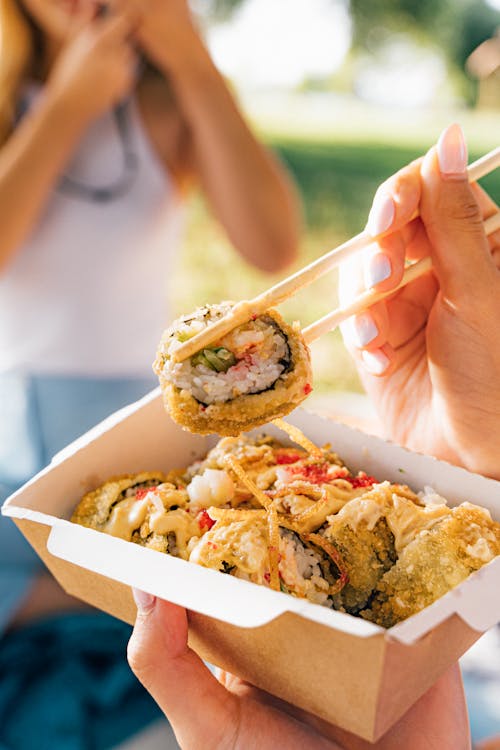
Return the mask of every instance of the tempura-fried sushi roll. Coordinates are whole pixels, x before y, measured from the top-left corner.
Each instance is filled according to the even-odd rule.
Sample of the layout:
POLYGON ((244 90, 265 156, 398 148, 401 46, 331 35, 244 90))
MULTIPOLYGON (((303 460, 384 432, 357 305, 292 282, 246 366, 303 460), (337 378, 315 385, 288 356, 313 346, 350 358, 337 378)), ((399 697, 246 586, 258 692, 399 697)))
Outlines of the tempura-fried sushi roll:
MULTIPOLYGON (((227 460, 229 456, 234 457, 245 473, 256 485, 259 489, 267 490, 276 483, 280 469, 307 457, 307 453, 299 448, 284 445, 269 436, 262 435, 256 438, 242 434, 238 438, 228 437, 221 439, 217 444, 208 454, 204 460, 196 463, 189 470, 191 476, 203 472, 206 468, 221 469, 227 469, 227 460)), ((250 491, 244 486, 239 486, 239 493, 248 496, 250 491)))
POLYGON ((153 368, 159 378, 166 408, 174 420, 190 431, 205 434, 235 435, 289 413, 304 400, 311 390, 312 377, 309 351, 296 324, 289 326, 274 309, 239 326, 214 344, 180 363, 173 362, 172 354, 180 345, 229 312, 233 303, 226 302, 197 309, 193 314, 179 319, 163 335, 153 368))
POLYGON ((342 556, 348 577, 348 582, 335 598, 336 609, 342 609, 351 614, 357 614, 367 603, 381 577, 394 564, 396 557, 393 535, 388 527, 385 516, 390 500, 391 491, 389 487, 381 489, 377 488, 347 502, 338 514, 330 516, 324 535, 336 548, 342 556))
MULTIPOLYGON (((263 585, 270 586, 272 579, 269 530, 265 511, 253 510, 222 510, 210 507, 208 514, 217 522, 192 548, 189 561, 263 585)), ((342 564, 336 553, 325 540, 315 535, 300 535, 293 530, 279 525, 279 553, 277 557, 279 584, 281 590, 316 603, 332 607, 332 597, 344 584, 342 564)))
POLYGON ((134 502, 137 496, 146 495, 145 491, 168 481, 167 475, 162 472, 144 472, 136 474, 127 474, 111 478, 96 489, 84 495, 74 512, 71 521, 102 531, 109 521, 113 508, 125 500, 134 502))
POLYGON ((419 532, 402 550, 395 565, 385 573, 378 584, 370 607, 361 613, 366 618, 388 628, 418 612, 461 583, 473 572, 500 554, 500 525, 492 521, 488 511, 467 502, 453 509, 431 528, 419 532))
POLYGON ((171 477, 160 472, 143 472, 135 475, 125 475, 112 479, 82 498, 71 519, 74 522, 156 550, 187 558, 187 546, 190 539, 201 534, 202 530, 196 519, 184 509, 189 500, 187 492, 167 480, 171 477))
POLYGON ((421 499, 406 487, 385 482, 375 486, 360 496, 348 501, 337 514, 330 516, 324 534, 335 546, 343 558, 349 581, 335 599, 336 606, 352 614, 357 614, 366 606, 383 576, 394 564, 401 549, 418 531, 429 528, 450 512, 446 505, 428 506, 420 505, 421 499))

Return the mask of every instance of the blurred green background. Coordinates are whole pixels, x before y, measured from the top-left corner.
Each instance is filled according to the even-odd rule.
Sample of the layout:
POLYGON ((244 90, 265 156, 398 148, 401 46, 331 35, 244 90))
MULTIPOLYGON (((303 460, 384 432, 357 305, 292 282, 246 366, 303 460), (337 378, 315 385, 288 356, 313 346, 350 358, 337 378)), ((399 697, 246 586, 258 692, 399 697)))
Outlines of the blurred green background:
MULTIPOLYGON (((495 101, 478 107, 480 82, 467 69, 467 58, 483 42, 494 37, 500 12, 482 0, 421 2, 398 0, 349 3, 329 0, 344 16, 348 39, 342 61, 310 72, 305 64, 302 80, 298 71, 295 80, 266 86, 234 73, 231 77, 232 85, 251 121, 264 140, 277 152, 296 181, 303 202, 304 228, 298 268, 363 229, 375 189, 385 178, 428 150, 448 123, 459 120, 465 130, 470 150, 470 161, 498 145, 500 117, 500 78, 498 108, 495 101), (379 90, 379 98, 363 92, 363 76, 378 68, 374 88, 379 90), (397 37, 397 61, 403 80, 400 86, 394 78, 394 62, 383 63, 397 37), (425 89, 429 61, 435 61, 434 78, 425 89)), ((278 279, 257 272, 238 258, 198 195, 190 201, 188 229, 171 292, 176 314, 189 311, 200 303, 251 297, 278 279)), ((316 393, 360 390, 358 377, 337 331, 312 345, 316 393)), ((288 320, 297 319, 305 326, 337 305, 336 276, 334 271, 281 307, 288 320)), ((208 42, 222 22, 227 39, 233 28, 243 25, 265 0, 215 0, 204 12, 208 42)), ((500 175, 499 171, 481 182, 498 201, 500 194, 500 175)), ((283 12, 281 34, 285 33, 295 0, 281 0, 283 12)), ((219 67, 225 68, 215 34, 213 48, 220 57, 219 67)), ((314 0, 299 0, 311 15, 314 0)), ((317 0, 318 11, 326 7, 328 0, 317 0)), ((334 41, 339 28, 332 30, 332 45, 334 41)), ((271 12, 271 0, 267 0, 266 11, 271 12)))

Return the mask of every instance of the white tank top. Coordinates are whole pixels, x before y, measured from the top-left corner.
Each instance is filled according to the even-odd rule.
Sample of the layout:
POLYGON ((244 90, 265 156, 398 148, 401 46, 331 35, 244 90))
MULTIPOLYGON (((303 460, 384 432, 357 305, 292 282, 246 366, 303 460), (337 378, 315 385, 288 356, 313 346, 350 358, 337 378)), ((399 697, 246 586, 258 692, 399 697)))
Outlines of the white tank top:
MULTIPOLYGON (((175 186, 156 157, 144 131, 134 102, 127 106, 131 144, 138 161, 138 169, 131 187, 123 196, 98 204, 55 189, 30 237, 0 276, 0 372, 13 371, 37 374, 100 376, 149 376, 162 330, 170 320, 167 286, 182 227, 183 210, 175 186)), ((111 112, 91 126, 64 173, 85 186, 108 185, 119 179, 123 169, 122 147, 114 117, 111 112)))

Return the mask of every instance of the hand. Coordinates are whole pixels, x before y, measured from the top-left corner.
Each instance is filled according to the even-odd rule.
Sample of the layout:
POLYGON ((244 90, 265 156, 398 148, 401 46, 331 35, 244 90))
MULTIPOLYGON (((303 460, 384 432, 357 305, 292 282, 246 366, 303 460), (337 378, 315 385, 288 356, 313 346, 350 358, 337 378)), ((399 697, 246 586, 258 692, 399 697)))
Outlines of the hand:
POLYGON ((201 51, 203 58, 208 57, 195 28, 186 0, 112 0, 111 6, 115 11, 126 14, 137 26, 135 40, 149 58, 163 71, 175 74, 182 71, 183 67, 201 51))
POLYGON ((134 590, 139 615, 129 645, 128 658, 132 669, 140 681, 152 695, 169 720, 182 750, 239 750, 284 748, 291 750, 398 750, 405 747, 414 750, 471 750, 466 707, 458 667, 452 669, 438 681, 378 743, 371 744, 295 708, 226 673, 220 673, 219 682, 187 644, 187 614, 182 608, 134 590))
POLYGON ((128 38, 132 30, 131 20, 120 15, 107 18, 99 18, 81 26, 77 32, 70 40, 58 59, 50 76, 47 86, 47 94, 60 103, 68 114, 85 124, 98 117, 115 105, 129 93, 134 84, 136 59, 128 38))
POLYGON ((405 256, 413 261, 431 255, 434 270, 343 326, 344 340, 356 360, 362 380, 378 411, 388 437, 412 449, 430 454, 492 477, 500 477, 500 432, 498 428, 500 416, 500 231, 486 239, 482 220, 495 212, 495 205, 478 186, 469 186, 466 175, 466 148, 460 128, 455 124, 444 132, 438 143, 425 157, 402 170, 381 186, 377 192, 367 228, 374 235, 388 230, 393 231, 361 257, 350 261, 341 271, 340 297, 345 304, 366 287, 389 291, 401 280, 405 256), (421 218, 408 221, 419 206, 421 218))

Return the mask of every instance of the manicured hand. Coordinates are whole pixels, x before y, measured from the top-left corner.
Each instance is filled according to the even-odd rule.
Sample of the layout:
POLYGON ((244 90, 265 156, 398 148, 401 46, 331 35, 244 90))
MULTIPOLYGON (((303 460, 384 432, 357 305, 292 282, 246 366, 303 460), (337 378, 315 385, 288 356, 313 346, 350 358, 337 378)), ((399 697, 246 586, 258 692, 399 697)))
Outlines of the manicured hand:
POLYGON ((152 695, 172 725, 182 750, 275 750, 281 748, 296 750, 407 750, 471 750, 466 706, 458 667, 451 668, 410 710, 380 742, 370 744, 289 705, 226 673, 220 673, 218 681, 187 644, 187 615, 184 609, 141 592, 133 591, 139 610, 128 652, 129 663, 136 676, 152 695))
POLYGON ((63 50, 52 71, 47 86, 47 94, 62 105, 62 109, 70 116, 86 123, 96 118, 114 106, 130 92, 134 84, 136 58, 129 39, 134 23, 128 18, 120 15, 106 18, 88 19, 86 23, 80 25, 63 50))
POLYGON ((125 13, 137 24, 135 39, 137 43, 158 67, 166 72, 175 73, 180 72, 196 54, 203 50, 200 38, 195 28, 186 0, 112 0, 111 7, 118 12, 125 13))
POLYGON ((467 152, 461 129, 454 125, 444 131, 437 145, 422 159, 403 169, 380 187, 375 197, 367 228, 374 236, 389 229, 392 233, 375 245, 362 257, 356 257, 341 269, 340 300, 346 304, 368 286, 382 291, 392 289, 401 280, 405 257, 413 261, 431 255, 434 270, 343 325, 344 340, 355 359, 364 385, 378 411, 387 436, 409 448, 436 456, 493 477, 500 477, 500 272, 500 231, 486 239, 482 220, 495 212, 495 205, 478 186, 469 186, 466 174, 467 152), (421 218, 408 222, 418 207, 421 218))

